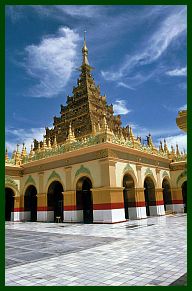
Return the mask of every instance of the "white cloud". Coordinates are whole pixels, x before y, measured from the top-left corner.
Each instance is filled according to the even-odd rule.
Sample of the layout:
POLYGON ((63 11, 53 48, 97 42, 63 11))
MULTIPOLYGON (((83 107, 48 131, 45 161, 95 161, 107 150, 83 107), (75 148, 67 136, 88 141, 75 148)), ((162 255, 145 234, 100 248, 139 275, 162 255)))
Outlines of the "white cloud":
POLYGON ((60 5, 56 6, 53 7, 55 7, 59 10, 69 15, 74 16, 85 17, 89 18, 96 17, 97 15, 98 10, 99 12, 100 7, 92 5, 60 5))
POLYGON ((187 68, 185 67, 181 68, 177 68, 173 70, 167 71, 166 74, 170 76, 186 76, 187 74, 187 68))
MULTIPOLYGON (((172 144, 175 149, 176 145, 177 143, 179 147, 179 150, 183 152, 183 150, 187 151, 187 135, 185 134, 178 134, 180 135, 170 136, 165 137, 167 145, 168 145, 169 150, 171 150, 171 146, 172 144)), ((160 138, 156 141, 158 141, 158 146, 160 142, 160 140, 163 141, 163 140, 164 139, 160 138)))
POLYGON ((55 36, 48 36, 43 38, 39 45, 30 45, 25 48, 27 55, 25 66, 28 73, 38 81, 38 84, 34 85, 29 91, 29 95, 35 97, 47 97, 49 98, 55 96, 63 90, 69 79, 74 68, 76 61, 76 51, 77 43, 79 40, 79 36, 76 32, 71 29, 67 27, 61 27, 58 32, 55 36))
POLYGON ((126 104, 124 100, 116 100, 114 105, 113 106, 114 112, 115 114, 119 114, 124 115, 132 111, 128 109, 127 110, 126 104))
POLYGON ((8 149, 8 152, 12 154, 13 151, 16 150, 16 145, 19 144, 20 146, 20 152, 22 148, 22 142, 23 144, 24 142, 28 152, 29 152, 31 147, 31 144, 33 144, 33 139, 42 140, 43 140, 43 136, 45 133, 45 128, 38 128, 24 129, 20 128, 18 129, 12 128, 7 128, 6 131, 6 145, 8 149))
POLYGON ((125 87, 126 88, 131 90, 135 90, 135 89, 127 84, 126 84, 123 82, 118 82, 117 86, 125 87))
POLYGON ((110 71, 102 71, 102 75, 106 80, 117 81, 122 80, 122 78, 126 78, 130 76, 131 72, 136 68, 153 63, 162 56, 162 55, 167 49, 171 43, 183 33, 186 29, 186 8, 179 9, 179 11, 169 14, 161 24, 157 30, 152 34, 146 42, 140 45, 141 50, 132 55, 127 55, 123 63, 118 70, 110 71))
POLYGON ((187 104, 186 104, 182 106, 177 110, 180 111, 188 109, 187 108, 187 104))

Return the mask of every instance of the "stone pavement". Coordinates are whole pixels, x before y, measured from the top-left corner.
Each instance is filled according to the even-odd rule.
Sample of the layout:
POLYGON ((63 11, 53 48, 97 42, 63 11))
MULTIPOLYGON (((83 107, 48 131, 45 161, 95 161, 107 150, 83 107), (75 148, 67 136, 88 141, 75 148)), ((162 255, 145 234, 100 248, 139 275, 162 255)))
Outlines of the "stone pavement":
POLYGON ((186 214, 178 214, 159 217, 151 217, 141 220, 134 220, 116 224, 81 224, 26 222, 6 222, 6 258, 5 281, 5 286, 117 286, 160 286, 175 285, 177 279, 182 278, 181 282, 186 286, 186 276, 182 277, 186 272, 187 261, 186 250, 187 219, 186 214))

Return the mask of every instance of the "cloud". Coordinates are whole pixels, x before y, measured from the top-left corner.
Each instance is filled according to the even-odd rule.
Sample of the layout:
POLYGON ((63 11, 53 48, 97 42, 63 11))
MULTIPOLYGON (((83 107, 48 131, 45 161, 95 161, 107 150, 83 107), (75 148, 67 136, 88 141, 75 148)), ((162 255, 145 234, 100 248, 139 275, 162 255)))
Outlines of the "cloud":
POLYGON ((179 68, 172 70, 166 72, 167 75, 172 76, 186 76, 187 74, 187 68, 185 67, 181 68, 179 68))
POLYGON ((61 5, 63 6, 59 5, 54 7, 58 8, 57 9, 67 14, 72 16, 85 17, 90 18, 98 16, 97 15, 98 10, 99 12, 100 7, 93 5, 61 5))
MULTIPOLYGON (((134 69, 136 69, 138 75, 138 69, 144 68, 144 66, 151 64, 158 60, 166 51, 170 44, 176 39, 184 32, 186 31, 186 7, 168 15, 161 23, 158 28, 153 33, 145 42, 140 45, 141 49, 137 52, 131 55, 127 55, 124 60, 122 64, 120 65, 119 69, 115 69, 107 71, 101 71, 102 75, 106 80, 115 81, 120 81, 126 83, 126 79, 131 77, 133 81, 138 77, 134 75, 134 69)), ((146 81, 144 77, 142 81, 146 81)))
POLYGON ((116 100, 114 105, 113 106, 114 112, 115 114, 119 114, 124 115, 132 111, 128 109, 127 110, 126 104, 124 100, 116 100))
POLYGON ((72 72, 74 68, 76 61, 77 51, 76 53, 77 42, 79 41, 79 37, 78 33, 67 27, 61 27, 58 31, 56 35, 44 37, 41 42, 37 45, 30 45, 25 48, 26 55, 25 67, 27 71, 33 78, 37 80, 38 84, 35 85, 29 90, 28 95, 35 97, 45 97, 50 98, 55 96, 61 92, 66 85, 70 78, 72 72))
MULTIPOLYGON (((165 137, 169 150, 171 150, 171 145, 173 145, 174 149, 177 143, 181 152, 182 151, 185 149, 186 152, 187 150, 187 135, 185 134, 178 134, 180 135, 170 136, 165 137)), ((159 138, 157 141, 159 146, 160 141, 162 141, 162 138, 159 138)))
POLYGON ((187 104, 184 105, 178 108, 178 111, 186 110, 187 108, 187 104))
POLYGON ((117 86, 119 86, 127 88, 131 90, 136 90, 134 88, 122 82, 118 82, 117 86))
POLYGON ((12 128, 6 128, 6 145, 8 149, 8 152, 12 154, 13 151, 16 150, 16 145, 19 144, 20 144, 20 152, 22 148, 22 143, 25 143, 25 145, 27 149, 28 153, 30 150, 32 142, 33 144, 33 139, 42 140, 43 140, 43 136, 45 133, 45 128, 32 128, 28 129, 18 128, 20 129, 12 128))

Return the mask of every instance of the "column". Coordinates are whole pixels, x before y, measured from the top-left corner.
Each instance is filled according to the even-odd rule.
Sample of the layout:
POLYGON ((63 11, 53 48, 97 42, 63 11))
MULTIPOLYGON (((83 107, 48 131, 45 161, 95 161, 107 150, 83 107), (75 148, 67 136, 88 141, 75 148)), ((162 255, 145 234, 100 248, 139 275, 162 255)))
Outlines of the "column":
POLYGON ((50 221, 49 217, 50 215, 49 210, 48 212, 47 201, 47 193, 44 193, 44 172, 40 172, 39 175, 39 190, 37 194, 37 221, 41 221, 45 222, 46 221, 50 221))
POLYGON ((160 169, 158 168, 156 168, 157 183, 157 187, 155 189, 155 198, 154 205, 151 205, 150 208, 150 215, 153 216, 165 215, 164 202, 163 195, 163 191, 160 179, 160 169))
POLYGON ((11 211, 11 221, 18 221, 22 220, 21 217, 22 219, 21 215, 22 217, 23 208, 20 207, 20 206, 21 201, 20 196, 14 196, 14 208, 12 213, 11 211))
POLYGON ((100 168, 102 180, 102 187, 96 188, 91 189, 93 198, 93 222, 102 223, 113 223, 118 222, 125 221, 124 201, 123 196, 123 187, 116 187, 116 171, 115 166, 116 162, 112 159, 107 158, 100 160, 100 168))
POLYGON ((137 181, 137 186, 135 189, 135 201, 131 208, 129 208, 129 218, 132 219, 140 219, 145 218, 147 217, 146 212, 145 198, 144 193, 144 189, 142 184, 141 171, 141 167, 143 167, 139 164, 136 164, 137 175, 138 183, 137 181))
POLYGON ((63 206, 64 204, 64 213, 63 218, 64 216, 64 222, 82 222, 83 220, 83 210, 77 210, 76 207, 76 189, 71 189, 73 188, 71 175, 72 167, 70 166, 64 168, 65 176, 65 188, 63 193, 64 197, 64 201, 63 206))
POLYGON ((173 188, 171 189, 172 201, 172 205, 169 205, 170 207, 172 206, 172 209, 170 209, 174 212, 183 213, 184 211, 184 206, 183 202, 182 189, 180 188, 173 188))

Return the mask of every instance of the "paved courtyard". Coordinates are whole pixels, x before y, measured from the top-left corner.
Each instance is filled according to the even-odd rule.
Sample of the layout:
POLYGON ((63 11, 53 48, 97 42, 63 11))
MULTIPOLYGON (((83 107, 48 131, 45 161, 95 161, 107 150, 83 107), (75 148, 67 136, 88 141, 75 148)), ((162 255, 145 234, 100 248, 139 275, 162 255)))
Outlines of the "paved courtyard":
POLYGON ((23 223, 19 222, 6 222, 6 255, 5 286, 15 286, 102 286, 160 286, 175 285, 176 281, 186 285, 187 259, 186 250, 187 218, 185 214, 177 214, 131 221, 111 225, 109 224, 78 224, 27 222, 23 223))

